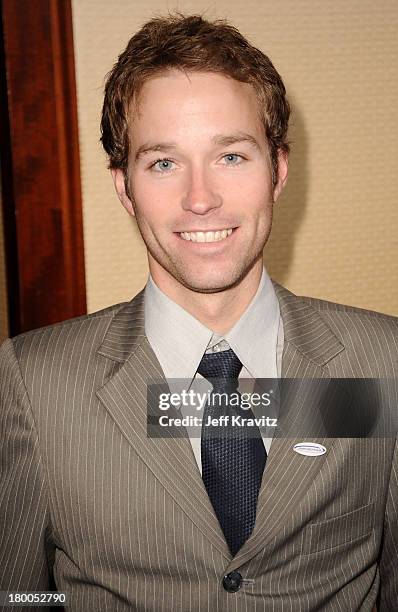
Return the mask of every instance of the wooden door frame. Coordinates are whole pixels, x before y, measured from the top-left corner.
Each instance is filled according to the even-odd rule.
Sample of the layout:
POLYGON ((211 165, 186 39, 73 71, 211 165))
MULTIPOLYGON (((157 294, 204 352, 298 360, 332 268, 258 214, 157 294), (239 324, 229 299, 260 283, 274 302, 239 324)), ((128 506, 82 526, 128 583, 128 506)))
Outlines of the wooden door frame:
POLYGON ((4 219, 10 335, 86 313, 86 301, 79 146, 72 20, 71 0, 1 0, 1 62, 0 101, 1 107, 0 154, 3 215, 4 219))

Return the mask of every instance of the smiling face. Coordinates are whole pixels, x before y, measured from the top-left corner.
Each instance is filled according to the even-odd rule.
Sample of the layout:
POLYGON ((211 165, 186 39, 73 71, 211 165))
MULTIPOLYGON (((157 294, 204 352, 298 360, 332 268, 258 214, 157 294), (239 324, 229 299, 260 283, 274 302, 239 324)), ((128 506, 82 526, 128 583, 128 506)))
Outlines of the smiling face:
POLYGON ((259 280, 262 263, 262 252, 271 230, 273 204, 286 181, 288 163, 284 155, 280 154, 277 181, 273 186, 270 160, 263 125, 259 116, 258 103, 253 86, 213 73, 184 73, 174 70, 145 82, 139 97, 139 106, 131 123, 129 167, 127 177, 131 199, 126 195, 123 170, 112 170, 116 190, 124 206, 135 218, 147 248, 150 270, 155 281, 166 294, 175 296, 176 292, 189 290, 201 293, 221 292, 251 278, 259 280))

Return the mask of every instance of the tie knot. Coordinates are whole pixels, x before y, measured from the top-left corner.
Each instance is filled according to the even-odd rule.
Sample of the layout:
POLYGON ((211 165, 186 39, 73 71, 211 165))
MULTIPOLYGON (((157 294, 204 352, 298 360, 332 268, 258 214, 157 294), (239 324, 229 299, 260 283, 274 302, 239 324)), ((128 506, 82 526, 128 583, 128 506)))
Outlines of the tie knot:
POLYGON ((216 353, 205 353, 202 358, 197 371, 207 380, 220 379, 227 382, 237 382, 239 374, 242 368, 242 364, 231 348, 230 349, 216 353))

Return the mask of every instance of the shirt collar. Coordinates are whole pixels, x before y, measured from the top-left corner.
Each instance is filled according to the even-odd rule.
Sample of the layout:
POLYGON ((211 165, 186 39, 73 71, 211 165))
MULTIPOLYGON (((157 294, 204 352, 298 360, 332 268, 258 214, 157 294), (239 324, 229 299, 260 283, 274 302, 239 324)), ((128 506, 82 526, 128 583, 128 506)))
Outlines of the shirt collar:
POLYGON ((276 378, 276 351, 280 316, 279 303, 272 283, 264 267, 258 289, 250 304, 237 322, 223 337, 238 357, 246 369, 253 378, 276 378))
POLYGON ((145 332, 149 342, 164 372, 166 378, 193 379, 201 359, 212 336, 212 331, 162 292, 149 274, 149 278, 145 289, 144 300, 145 332))
POLYGON ((276 377, 276 351, 280 314, 278 301, 271 281, 264 267, 261 279, 256 293, 246 310, 229 332, 221 336, 215 334, 184 309, 173 301, 161 291, 150 275, 145 290, 145 333, 164 372, 166 378, 193 379, 202 357, 210 342, 216 337, 224 338, 253 378, 269 378, 276 377))

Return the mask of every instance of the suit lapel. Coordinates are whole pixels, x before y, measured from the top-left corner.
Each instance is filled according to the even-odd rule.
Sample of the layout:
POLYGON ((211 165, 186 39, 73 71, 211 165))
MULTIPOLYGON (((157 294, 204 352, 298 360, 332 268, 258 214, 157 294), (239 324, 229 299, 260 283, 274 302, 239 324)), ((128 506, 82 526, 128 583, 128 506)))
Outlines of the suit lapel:
MULTIPOLYGON (((251 536, 230 563, 226 571, 232 571, 247 562, 266 547, 290 519, 322 466, 333 444, 333 439, 324 437, 307 439, 324 445, 327 449, 327 454, 314 457, 300 455, 292 449, 296 443, 305 441, 305 437, 296 437, 288 432, 294 432, 294 419, 300 419, 300 412, 305 413, 307 420, 312 413, 317 420, 319 414, 319 406, 325 386, 320 387, 319 394, 308 394, 308 386, 304 385, 301 390, 298 384, 293 402, 284 409, 278 423, 278 433, 273 439, 263 476, 257 507, 256 523, 251 536)), ((282 362, 282 378, 324 379, 326 385, 329 377, 324 366, 345 348, 316 311, 309 304, 278 285, 274 284, 280 306, 284 331, 284 344, 282 362)))
POLYGON ((120 363, 120 367, 101 389, 97 390, 97 395, 135 451, 196 526, 229 561, 230 554, 222 532, 203 484, 189 439, 180 437, 147 438, 147 390, 150 385, 162 383, 168 388, 160 365, 146 338, 144 328, 144 308, 143 291, 119 311, 112 322, 99 352, 102 355, 120 363))
MULTIPOLYGON (((229 561, 228 571, 237 568, 262 550, 276 535, 296 509, 327 456, 307 457, 293 452, 293 445, 304 438, 277 437, 273 440, 264 473, 258 501, 256 524, 252 535, 232 560, 228 548, 204 486, 189 440, 181 437, 147 438, 147 389, 150 384, 166 383, 162 369, 145 336, 144 323, 144 298, 143 291, 128 304, 121 308, 112 321, 98 353, 120 364, 115 373, 96 394, 136 452, 196 526, 229 561)), ((345 348, 316 310, 310 304, 275 284, 283 321, 284 343, 282 362, 282 378, 298 378, 315 379, 328 377, 324 366, 345 348)), ((278 425, 283 429, 290 419, 296 417, 299 409, 316 411, 316 401, 310 405, 304 391, 296 397, 294 406, 284 414, 278 425)), ((330 449, 332 440, 323 438, 313 439, 330 449)))

